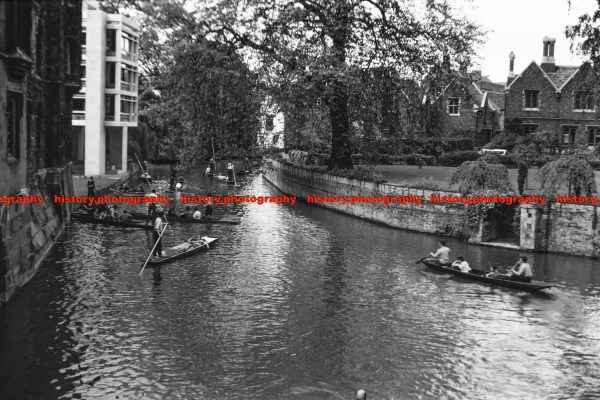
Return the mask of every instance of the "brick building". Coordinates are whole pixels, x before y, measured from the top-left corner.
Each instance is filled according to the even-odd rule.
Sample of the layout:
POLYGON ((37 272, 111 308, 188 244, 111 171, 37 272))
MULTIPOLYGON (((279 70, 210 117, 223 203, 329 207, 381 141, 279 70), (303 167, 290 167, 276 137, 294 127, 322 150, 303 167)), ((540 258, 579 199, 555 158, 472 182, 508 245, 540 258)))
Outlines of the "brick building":
POLYGON ((474 147, 481 147, 486 144, 497 134, 503 130, 504 108, 504 85, 493 82, 481 75, 481 71, 474 71, 470 73, 459 73, 450 83, 443 92, 434 102, 441 109, 440 118, 447 141, 466 140, 472 141, 474 147))
POLYGON ((72 95, 79 90, 81 51, 80 37, 81 17, 81 0, 52 1, 34 0, 0 0, 0 105, 2 109, 0 116, 0 194, 13 194, 26 187, 35 173, 41 168, 64 165, 68 159, 72 95))
POLYGON ((541 65, 533 60, 520 75, 514 75, 514 53, 510 54, 509 74, 506 91, 505 106, 506 118, 519 119, 526 134, 535 131, 545 131, 558 135, 562 144, 566 146, 577 144, 586 144, 592 146, 600 144, 600 121, 597 116, 594 98, 588 88, 587 78, 588 64, 584 64, 580 66, 564 66, 555 64, 554 54, 555 38, 544 37, 543 42, 543 53, 541 65))

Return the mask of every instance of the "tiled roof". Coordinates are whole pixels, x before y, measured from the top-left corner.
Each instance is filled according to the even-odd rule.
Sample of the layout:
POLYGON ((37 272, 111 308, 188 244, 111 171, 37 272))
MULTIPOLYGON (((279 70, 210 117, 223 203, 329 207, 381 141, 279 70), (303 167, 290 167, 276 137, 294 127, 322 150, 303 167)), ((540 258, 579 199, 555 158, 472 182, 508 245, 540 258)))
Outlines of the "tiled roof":
POLYGON ((505 94, 504 93, 494 92, 490 92, 492 91, 488 92, 488 100, 494 109, 504 109, 505 98, 505 94))
POLYGON ((568 81, 571 76, 579 70, 579 67, 575 66, 557 66, 554 72, 546 72, 551 81, 553 82, 557 89, 560 89, 564 83, 568 81))
POLYGON ((482 80, 479 85, 483 92, 484 91, 488 91, 503 92, 505 88, 505 85, 491 82, 487 82, 482 80))

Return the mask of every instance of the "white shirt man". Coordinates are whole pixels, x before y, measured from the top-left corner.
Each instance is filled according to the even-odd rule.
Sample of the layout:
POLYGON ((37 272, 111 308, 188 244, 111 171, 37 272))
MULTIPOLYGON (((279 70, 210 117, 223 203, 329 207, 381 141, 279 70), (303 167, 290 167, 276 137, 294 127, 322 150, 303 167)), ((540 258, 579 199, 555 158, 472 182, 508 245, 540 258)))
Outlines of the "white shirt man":
POLYGON ((192 218, 195 219, 201 219, 202 217, 201 212, 197 207, 193 214, 192 218))
POLYGON ((446 246, 446 242, 444 241, 440 241, 440 248, 434 253, 430 253, 431 257, 436 257, 440 263, 445 264, 450 262, 450 249, 446 246))

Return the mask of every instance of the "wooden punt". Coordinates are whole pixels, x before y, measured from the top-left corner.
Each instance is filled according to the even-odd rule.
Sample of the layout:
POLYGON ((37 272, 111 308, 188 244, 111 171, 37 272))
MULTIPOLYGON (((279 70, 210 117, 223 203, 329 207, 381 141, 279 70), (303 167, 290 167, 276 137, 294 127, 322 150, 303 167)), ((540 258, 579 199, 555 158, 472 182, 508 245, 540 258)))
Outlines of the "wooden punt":
POLYGON ((185 242, 179 245, 168 248, 164 251, 162 257, 153 257, 148 262, 148 266, 154 266, 161 265, 186 257, 205 251, 209 250, 211 245, 215 243, 219 238, 205 236, 201 237, 196 236, 189 239, 185 242))
POLYGON ((94 223, 113 226, 130 228, 134 228, 152 230, 153 226, 150 224, 147 225, 145 222, 139 221, 124 222, 118 221, 100 219, 86 213, 79 213, 77 212, 72 214, 73 218, 81 222, 90 223, 94 223))
MULTIPOLYGON (((205 224, 239 224, 241 221, 239 217, 231 216, 198 219, 187 218, 178 216, 172 216, 166 215, 165 218, 170 222, 194 223, 205 224)), ((147 214, 138 212, 131 213, 134 218, 146 219, 148 218, 147 214)))
POLYGON ((551 288, 552 286, 546 283, 533 281, 529 282, 523 282, 509 279, 486 277, 487 271, 472 269, 469 273, 465 273, 442 264, 435 260, 422 260, 420 261, 428 267, 438 271, 441 271, 452 274, 459 277, 476 281, 530 292, 537 292, 542 290, 551 288))

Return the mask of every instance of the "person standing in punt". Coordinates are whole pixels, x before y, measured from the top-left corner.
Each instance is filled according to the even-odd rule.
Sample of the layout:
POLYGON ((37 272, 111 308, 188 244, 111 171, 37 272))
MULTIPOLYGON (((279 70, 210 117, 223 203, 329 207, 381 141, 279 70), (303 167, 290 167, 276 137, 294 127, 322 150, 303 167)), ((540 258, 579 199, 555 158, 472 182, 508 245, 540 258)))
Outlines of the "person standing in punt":
POLYGON ((90 197, 92 197, 96 195, 96 191, 95 182, 93 176, 90 176, 89 180, 87 182, 87 188, 88 194, 86 194, 90 197))
POLYGON ((229 182, 233 182, 234 180, 234 168, 233 163, 228 163, 227 170, 227 178, 229 182))
POLYGON ((149 222, 154 222, 154 218, 156 214, 157 210, 156 199, 157 201, 156 189, 152 189, 152 193, 148 196, 149 203, 148 201, 147 216, 146 224, 147 226, 149 222))
POLYGON ((164 213, 163 211, 159 211, 157 216, 154 221, 153 236, 154 241, 155 245, 154 252, 153 256, 162 257, 162 243, 161 234, 164 228, 164 224, 163 219, 164 213))
POLYGON ((210 193, 208 193, 207 198, 208 196, 208 200, 205 206, 205 214, 206 218, 213 218, 213 201, 212 194, 210 193))

